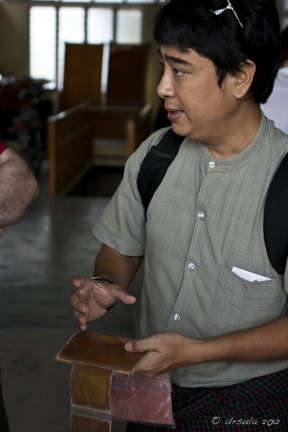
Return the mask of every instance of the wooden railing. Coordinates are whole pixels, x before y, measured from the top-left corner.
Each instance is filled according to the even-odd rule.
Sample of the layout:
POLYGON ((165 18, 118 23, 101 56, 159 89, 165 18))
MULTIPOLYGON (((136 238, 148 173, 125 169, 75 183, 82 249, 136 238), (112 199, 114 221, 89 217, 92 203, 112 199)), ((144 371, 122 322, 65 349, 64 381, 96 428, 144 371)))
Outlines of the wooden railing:
POLYGON ((150 104, 140 106, 126 105, 115 106, 99 104, 93 104, 90 100, 70 110, 64 111, 48 119, 48 147, 49 169, 49 196, 68 193, 80 180, 91 167, 96 165, 107 166, 124 166, 127 159, 138 147, 145 138, 152 132, 152 108, 150 104), (99 145, 97 149, 97 140, 99 145))

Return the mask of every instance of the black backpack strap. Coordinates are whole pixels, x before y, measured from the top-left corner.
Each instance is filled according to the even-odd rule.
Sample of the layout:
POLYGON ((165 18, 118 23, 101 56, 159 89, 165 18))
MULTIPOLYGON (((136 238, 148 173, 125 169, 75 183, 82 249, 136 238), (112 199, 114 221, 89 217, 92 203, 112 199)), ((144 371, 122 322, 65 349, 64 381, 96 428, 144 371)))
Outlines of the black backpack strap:
POLYGON ((284 274, 288 252, 288 154, 286 154, 279 166, 272 180, 268 190, 264 211, 264 237, 268 255, 273 268, 280 274, 284 274))
POLYGON ((156 190, 162 181, 168 168, 176 156, 184 137, 175 134, 171 127, 163 136, 158 144, 152 147, 143 160, 139 172, 137 180, 137 184, 145 210, 145 216, 150 202, 156 190))

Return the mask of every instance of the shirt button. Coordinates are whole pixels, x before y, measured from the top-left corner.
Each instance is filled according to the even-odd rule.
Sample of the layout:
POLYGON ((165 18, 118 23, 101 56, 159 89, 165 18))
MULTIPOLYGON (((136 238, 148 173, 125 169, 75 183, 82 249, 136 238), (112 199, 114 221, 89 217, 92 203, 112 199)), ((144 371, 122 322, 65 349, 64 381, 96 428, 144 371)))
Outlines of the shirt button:
POLYGON ((195 264, 193 263, 189 263, 188 267, 189 269, 189 270, 193 271, 195 268, 195 264))
POLYGON ((205 216, 204 213, 205 212, 199 211, 198 214, 198 218, 201 220, 203 220, 205 216))
POLYGON ((179 314, 175 314, 174 316, 174 320, 177 321, 181 320, 180 319, 180 315, 179 314))
POLYGON ((211 161, 209 163, 209 168, 215 168, 215 164, 216 166, 215 162, 211 161))

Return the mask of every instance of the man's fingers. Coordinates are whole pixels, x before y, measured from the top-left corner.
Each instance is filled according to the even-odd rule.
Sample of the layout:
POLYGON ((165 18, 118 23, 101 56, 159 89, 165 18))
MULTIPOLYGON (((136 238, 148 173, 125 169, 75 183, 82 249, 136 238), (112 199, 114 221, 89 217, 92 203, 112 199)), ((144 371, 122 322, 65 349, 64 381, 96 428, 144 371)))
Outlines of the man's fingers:
POLYGON ((82 313, 87 314, 88 312, 88 306, 84 303, 82 298, 77 295, 77 291, 76 293, 74 292, 70 298, 69 302, 74 310, 79 312, 82 313))
POLYGON ((143 339, 141 340, 131 340, 125 343, 125 350, 131 352, 144 352, 152 350, 154 350, 155 347, 154 346, 152 347, 150 342, 149 344, 149 339, 143 339))
POLYGON ((126 291, 122 292, 124 291, 119 292, 119 290, 116 294, 116 291, 114 294, 116 299, 121 301, 125 304, 132 304, 136 303, 136 298, 133 296, 129 294, 126 291))
POLYGON ((81 330, 85 330, 87 327, 88 322, 87 315, 80 313, 76 310, 73 311, 73 312, 75 320, 77 321, 80 326, 81 330))
POLYGON ((84 284, 88 282, 86 281, 90 279, 85 278, 76 275, 71 277, 71 283, 75 289, 80 289, 86 285, 84 284))
POLYGON ((71 283, 74 289, 70 299, 70 303, 73 309, 74 316, 77 322, 79 323, 81 330, 86 330, 88 323, 100 318, 107 313, 107 310, 118 300, 119 300, 127 304, 132 304, 136 302, 136 298, 134 296, 130 296, 127 292, 116 285, 102 283, 94 279, 75 275, 77 276, 71 277, 71 283))
POLYGON ((71 283, 76 290, 74 294, 77 296, 77 291, 85 288, 89 286, 93 289, 94 293, 96 288, 99 296, 107 297, 108 300, 115 301, 119 300, 126 304, 134 304, 136 301, 136 297, 132 296, 125 291, 121 290, 119 286, 110 284, 104 284, 95 280, 87 278, 84 278, 80 276, 73 276, 71 279, 71 283))

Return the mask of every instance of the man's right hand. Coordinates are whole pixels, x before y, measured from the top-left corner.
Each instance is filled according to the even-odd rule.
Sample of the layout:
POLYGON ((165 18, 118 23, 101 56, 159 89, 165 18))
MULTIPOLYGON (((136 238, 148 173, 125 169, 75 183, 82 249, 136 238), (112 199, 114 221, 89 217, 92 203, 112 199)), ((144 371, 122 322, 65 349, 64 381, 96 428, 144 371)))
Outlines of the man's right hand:
POLYGON ((130 295, 118 285, 102 283, 94 279, 78 276, 73 276, 71 282, 74 289, 73 293, 70 299, 70 303, 73 309, 74 316, 80 326, 81 330, 87 330, 87 324, 100 318, 106 314, 108 308, 114 305, 117 300, 119 300, 126 304, 133 304, 136 302, 136 298, 130 295))

